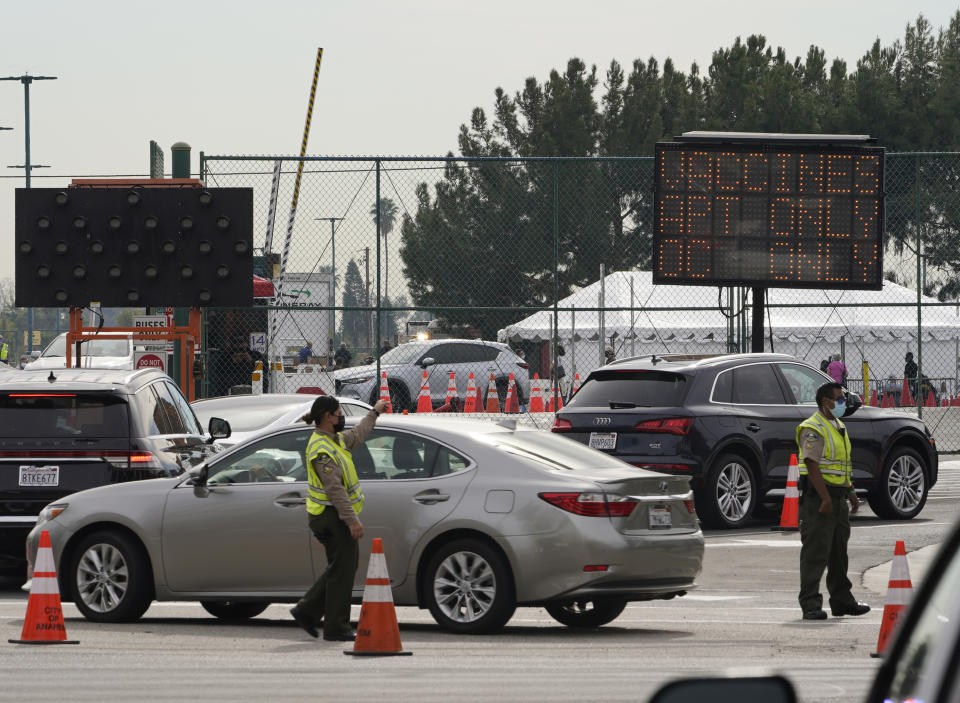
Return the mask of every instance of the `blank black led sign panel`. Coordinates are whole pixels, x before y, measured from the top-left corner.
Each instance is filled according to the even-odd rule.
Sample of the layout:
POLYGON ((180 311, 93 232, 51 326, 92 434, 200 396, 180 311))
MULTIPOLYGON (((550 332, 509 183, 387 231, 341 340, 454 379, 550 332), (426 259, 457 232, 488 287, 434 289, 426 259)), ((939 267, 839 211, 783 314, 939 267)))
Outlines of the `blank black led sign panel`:
POLYGON ((653 261, 654 284, 881 290, 884 214, 884 148, 871 146, 761 143, 668 143, 657 143, 655 150, 653 261))
POLYGON ((113 307, 166 306, 190 307, 252 305, 253 256, 253 197, 251 188, 183 188, 117 187, 98 187, 17 189, 15 197, 15 301, 17 306, 44 307, 82 307, 94 302, 113 307))

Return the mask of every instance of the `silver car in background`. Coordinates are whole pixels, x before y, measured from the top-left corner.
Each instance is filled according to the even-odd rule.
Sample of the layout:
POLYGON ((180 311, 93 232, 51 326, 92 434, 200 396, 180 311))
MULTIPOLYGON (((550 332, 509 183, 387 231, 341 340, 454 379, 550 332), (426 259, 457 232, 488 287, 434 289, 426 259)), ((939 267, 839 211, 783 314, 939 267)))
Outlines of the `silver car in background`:
MULTIPOLYGON (((543 606, 559 622, 574 627, 597 627, 616 619, 629 601, 674 598, 692 588, 702 565, 704 545, 686 476, 666 476, 638 469, 574 441, 545 432, 515 430, 499 424, 466 419, 383 416, 369 438, 352 453, 367 501, 362 514, 365 529, 353 593, 356 603, 362 598, 372 537, 382 538, 396 605, 427 607, 442 629, 460 633, 487 633, 503 627, 518 606, 543 606)), ((273 602, 294 602, 325 569, 324 551, 308 531, 305 510, 307 487, 303 453, 311 428, 275 430, 244 443, 179 477, 119 484, 77 493, 46 507, 28 538, 28 556, 33 563, 41 531, 50 531, 63 600, 73 601, 87 619, 104 622, 137 620, 154 600, 199 600, 210 613, 223 618, 252 618, 273 602)))
MULTIPOLYGON (((90 368, 120 370, 134 370, 134 344, 131 336, 126 338, 107 338, 87 340, 81 344, 82 356, 82 368, 90 368)), ((25 370, 34 370, 64 368, 66 364, 66 333, 62 333, 52 340, 38 357, 26 364, 25 370)), ((71 352, 71 366, 76 366, 75 347, 71 352)))

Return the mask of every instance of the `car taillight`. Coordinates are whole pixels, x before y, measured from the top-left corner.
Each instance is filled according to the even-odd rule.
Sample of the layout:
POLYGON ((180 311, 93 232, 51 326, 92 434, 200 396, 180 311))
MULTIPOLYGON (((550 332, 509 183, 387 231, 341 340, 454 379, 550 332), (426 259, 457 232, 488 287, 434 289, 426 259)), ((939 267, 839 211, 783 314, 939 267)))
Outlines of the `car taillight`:
POLYGON ((683 501, 685 505, 688 510, 689 514, 693 515, 695 512, 694 500, 692 499, 687 499, 683 501))
POLYGON ((103 458, 116 468, 162 468, 162 464, 157 459, 151 452, 143 451, 133 451, 129 453, 123 452, 112 452, 104 454, 103 458))
POLYGON ((638 501, 625 498, 617 500, 609 500, 605 494, 599 493, 539 493, 539 497, 554 506, 578 515, 597 517, 623 517, 628 515, 632 512, 638 501))
POLYGON ((572 423, 568 420, 556 417, 553 425, 551 428, 551 432, 563 432, 572 430, 572 423))
POLYGON ((640 422, 635 425, 635 429, 639 431, 653 433, 665 433, 677 435, 686 435, 689 431, 693 419, 689 417, 682 417, 680 418, 670 418, 649 420, 640 422))

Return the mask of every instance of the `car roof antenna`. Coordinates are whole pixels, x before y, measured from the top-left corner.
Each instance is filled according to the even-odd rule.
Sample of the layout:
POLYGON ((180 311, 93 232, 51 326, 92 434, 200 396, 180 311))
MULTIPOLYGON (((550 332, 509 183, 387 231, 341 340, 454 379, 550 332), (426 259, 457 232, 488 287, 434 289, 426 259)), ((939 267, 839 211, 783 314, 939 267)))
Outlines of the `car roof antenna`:
POLYGON ((655 365, 655 364, 663 360, 663 359, 657 357, 656 354, 652 354, 651 357, 651 363, 655 365))
POLYGON ((57 381, 57 378, 54 374, 53 370, 51 370, 49 375, 47 379, 51 384, 57 381))

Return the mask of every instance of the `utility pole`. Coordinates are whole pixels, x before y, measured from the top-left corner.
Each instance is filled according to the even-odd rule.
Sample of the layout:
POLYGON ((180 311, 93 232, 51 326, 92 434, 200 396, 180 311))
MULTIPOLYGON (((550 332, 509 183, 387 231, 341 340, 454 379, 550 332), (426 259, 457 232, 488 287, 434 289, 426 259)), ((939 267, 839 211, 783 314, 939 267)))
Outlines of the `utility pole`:
MULTIPOLYGON (((329 220, 331 231, 331 262, 332 283, 331 287, 332 295, 332 307, 336 308, 336 269, 335 246, 335 236, 336 222, 345 219, 342 217, 322 217, 313 219, 319 221, 329 220)), ((335 309, 331 309, 331 330, 329 340, 331 356, 334 351, 334 346, 336 335, 336 318, 335 309)))
MULTIPOLYGON (((21 166, 11 166, 11 168, 25 168, 25 186, 28 190, 31 186, 31 171, 35 168, 44 168, 48 166, 31 165, 30 148, 30 124, 29 89, 32 82, 36 80, 54 80, 58 77, 42 76, 31 76, 26 74, 19 76, 0 77, 0 81, 20 81, 24 87, 25 121, 24 125, 25 135, 25 163, 21 166)), ((27 312, 28 324, 27 352, 33 352, 33 308, 29 307, 27 312)))
POLYGON ((365 310, 366 330, 366 345, 369 350, 371 339, 371 328, 372 324, 371 313, 369 309, 370 303, 370 273, 369 269, 370 253, 369 247, 365 247, 364 252, 365 278, 365 306, 368 310, 365 310))

